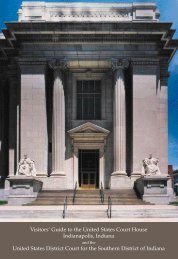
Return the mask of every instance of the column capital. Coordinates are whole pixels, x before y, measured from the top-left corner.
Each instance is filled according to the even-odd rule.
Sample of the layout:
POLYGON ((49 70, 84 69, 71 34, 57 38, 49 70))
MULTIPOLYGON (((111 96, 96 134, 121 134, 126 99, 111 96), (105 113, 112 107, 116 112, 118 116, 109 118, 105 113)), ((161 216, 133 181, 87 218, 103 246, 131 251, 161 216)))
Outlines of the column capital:
POLYGON ((129 67, 129 60, 127 59, 112 59, 111 62, 111 67, 113 71, 116 71, 118 69, 125 69, 129 67))
POLYGON ((53 69, 54 70, 66 70, 68 67, 68 63, 66 59, 55 59, 50 61, 49 62, 49 67, 53 69))

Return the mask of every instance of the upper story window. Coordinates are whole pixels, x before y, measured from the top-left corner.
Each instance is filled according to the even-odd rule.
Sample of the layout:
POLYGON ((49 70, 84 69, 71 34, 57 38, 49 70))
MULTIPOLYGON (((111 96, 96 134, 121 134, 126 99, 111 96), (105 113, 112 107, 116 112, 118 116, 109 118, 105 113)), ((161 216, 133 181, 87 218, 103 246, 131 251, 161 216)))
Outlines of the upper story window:
POLYGON ((101 118, 101 81, 97 80, 85 80, 81 81, 77 81, 77 119, 80 120, 100 120, 101 118))

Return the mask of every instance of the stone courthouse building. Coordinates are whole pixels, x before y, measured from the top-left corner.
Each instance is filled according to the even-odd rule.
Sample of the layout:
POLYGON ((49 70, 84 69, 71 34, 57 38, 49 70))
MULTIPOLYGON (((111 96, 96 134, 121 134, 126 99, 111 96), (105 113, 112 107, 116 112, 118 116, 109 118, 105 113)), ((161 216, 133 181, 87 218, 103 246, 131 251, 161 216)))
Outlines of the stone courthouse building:
POLYGON ((44 189, 73 189, 77 181, 78 188, 99 188, 101 184, 106 188, 132 188, 134 181, 142 174, 142 160, 150 154, 159 159, 159 167, 162 174, 167 174, 168 162, 168 133, 167 108, 168 72, 168 67, 177 47, 177 41, 172 39, 174 33, 171 22, 160 22, 157 6, 153 3, 71 3, 23 2, 18 12, 18 21, 5 23, 6 27, 0 36, 0 173, 2 179, 15 174, 20 160, 24 155, 28 155, 35 163, 38 178, 42 180, 44 189))

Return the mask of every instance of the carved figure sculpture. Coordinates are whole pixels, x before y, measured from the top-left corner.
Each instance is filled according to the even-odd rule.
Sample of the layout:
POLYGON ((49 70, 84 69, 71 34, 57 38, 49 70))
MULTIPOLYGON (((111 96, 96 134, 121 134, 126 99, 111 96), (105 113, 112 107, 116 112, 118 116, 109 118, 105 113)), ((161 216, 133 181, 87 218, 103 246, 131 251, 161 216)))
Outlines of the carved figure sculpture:
POLYGON ((142 173, 148 175, 160 175, 161 173, 158 165, 159 161, 159 159, 158 158, 154 158, 151 153, 150 155, 149 153, 149 157, 144 159, 143 162, 143 168, 142 173))
POLYGON ((18 165, 17 173, 16 175, 34 176, 36 176, 36 170, 34 161, 27 157, 29 156, 25 155, 24 154, 24 158, 20 160, 19 164, 18 165))

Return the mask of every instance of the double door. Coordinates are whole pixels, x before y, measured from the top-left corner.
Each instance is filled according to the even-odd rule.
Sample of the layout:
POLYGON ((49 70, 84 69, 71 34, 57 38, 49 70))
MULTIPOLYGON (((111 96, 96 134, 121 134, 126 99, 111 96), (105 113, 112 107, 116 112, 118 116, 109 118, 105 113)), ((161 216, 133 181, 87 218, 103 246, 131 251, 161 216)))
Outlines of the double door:
POLYGON ((99 186, 99 150, 79 150, 79 186, 82 188, 86 189, 91 189, 98 188, 99 186))

